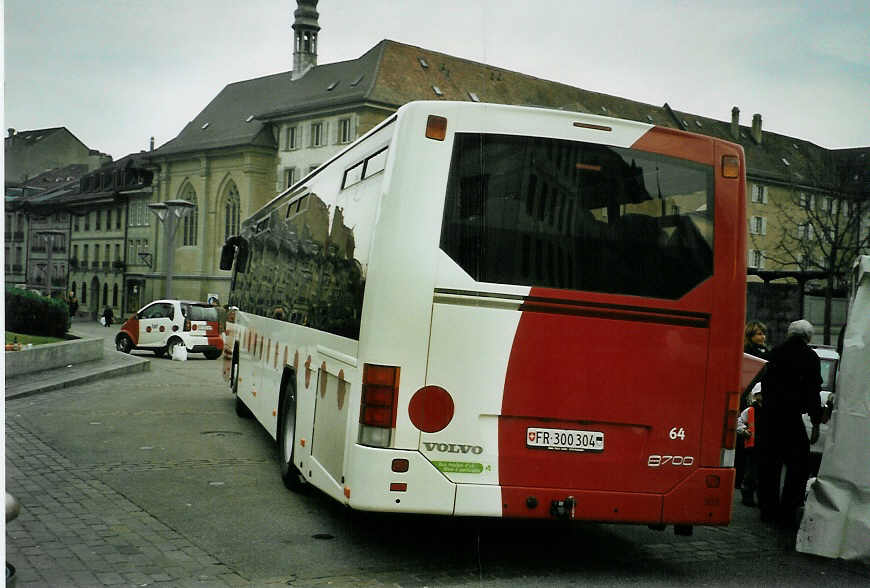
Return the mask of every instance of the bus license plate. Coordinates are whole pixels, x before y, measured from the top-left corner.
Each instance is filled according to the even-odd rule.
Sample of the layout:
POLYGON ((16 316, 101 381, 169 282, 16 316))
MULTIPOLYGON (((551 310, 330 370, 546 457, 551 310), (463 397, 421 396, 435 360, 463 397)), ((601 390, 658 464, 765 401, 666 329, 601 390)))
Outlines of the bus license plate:
POLYGON ((527 428, 526 446, 563 451, 604 451, 604 433, 597 431, 573 430, 538 428, 527 428))

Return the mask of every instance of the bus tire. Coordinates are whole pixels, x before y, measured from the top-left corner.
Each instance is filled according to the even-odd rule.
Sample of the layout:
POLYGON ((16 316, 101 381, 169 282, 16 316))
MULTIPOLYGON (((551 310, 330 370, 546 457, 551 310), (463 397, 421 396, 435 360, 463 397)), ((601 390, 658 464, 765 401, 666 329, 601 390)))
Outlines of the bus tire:
POLYGON ((235 397, 235 411, 238 417, 249 419, 253 417, 253 414, 240 398, 237 394, 235 397))
POLYGON ((238 387, 238 376, 239 366, 238 351, 237 346, 233 352, 232 363, 231 361, 230 384, 231 390, 233 395, 237 397, 238 387))
POLYGON ((294 464, 296 436, 296 388, 294 378, 287 371, 285 374, 283 390, 279 400, 280 414, 278 425, 278 437, 280 468, 281 476, 285 486, 292 491, 297 492, 303 491, 308 484, 303 475, 294 464))

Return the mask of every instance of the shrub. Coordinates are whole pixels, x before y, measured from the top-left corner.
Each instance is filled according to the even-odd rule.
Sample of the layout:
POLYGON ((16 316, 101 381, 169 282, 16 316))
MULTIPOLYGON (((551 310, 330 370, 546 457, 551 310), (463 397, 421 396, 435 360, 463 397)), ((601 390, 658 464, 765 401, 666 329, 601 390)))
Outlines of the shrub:
POLYGON ((46 297, 27 290, 7 286, 5 290, 5 309, 6 329, 19 333, 58 337, 63 337, 69 327, 70 321, 68 306, 64 300, 46 297))

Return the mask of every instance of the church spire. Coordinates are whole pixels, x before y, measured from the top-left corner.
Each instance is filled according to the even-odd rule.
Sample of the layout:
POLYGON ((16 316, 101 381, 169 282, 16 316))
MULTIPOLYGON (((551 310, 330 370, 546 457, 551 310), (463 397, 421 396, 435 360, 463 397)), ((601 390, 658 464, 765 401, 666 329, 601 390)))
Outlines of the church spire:
POLYGON ((297 0, 298 7, 294 12, 294 22, 292 26, 294 33, 294 46, 292 79, 299 79, 312 67, 317 66, 317 35, 320 29, 318 22, 319 15, 316 9, 318 0, 297 0))

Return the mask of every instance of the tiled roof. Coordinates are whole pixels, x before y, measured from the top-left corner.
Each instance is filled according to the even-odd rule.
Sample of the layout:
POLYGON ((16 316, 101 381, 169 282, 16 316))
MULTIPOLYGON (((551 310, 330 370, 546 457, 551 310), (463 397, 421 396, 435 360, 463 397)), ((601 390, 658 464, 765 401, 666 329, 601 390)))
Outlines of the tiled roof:
POLYGON ((760 145, 753 140, 750 126, 740 126, 740 138, 731 136, 731 123, 674 110, 667 104, 657 106, 571 86, 394 41, 383 40, 358 59, 313 67, 301 79, 291 80, 291 71, 236 83, 225 87, 200 114, 173 139, 152 153, 156 156, 234 146, 259 145, 274 148, 274 139, 266 124, 269 120, 301 114, 308 115, 322 109, 370 103, 396 108, 412 100, 456 100, 539 106, 617 117, 713 136, 741 144, 746 152, 749 178, 814 185, 827 183, 818 170, 827 168, 831 162, 831 152, 810 142, 764 131, 760 145))

